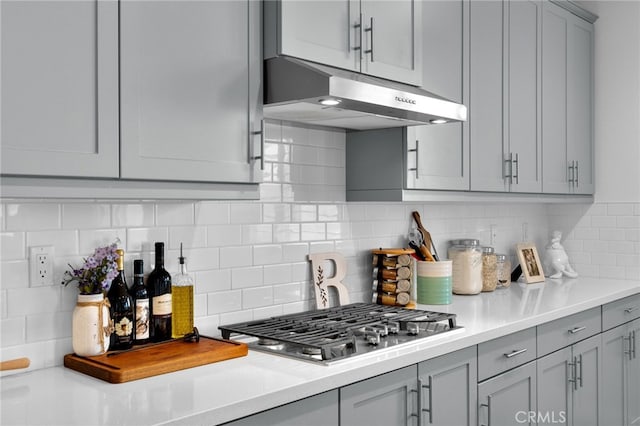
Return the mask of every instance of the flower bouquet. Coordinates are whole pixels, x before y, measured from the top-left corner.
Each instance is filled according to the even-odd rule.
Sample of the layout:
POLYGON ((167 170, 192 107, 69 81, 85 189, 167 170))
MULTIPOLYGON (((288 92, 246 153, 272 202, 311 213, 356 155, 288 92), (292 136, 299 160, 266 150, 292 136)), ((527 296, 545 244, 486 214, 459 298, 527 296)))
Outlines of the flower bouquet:
POLYGON ((78 283, 79 293, 84 295, 106 293, 110 286, 114 278, 118 275, 117 264, 116 262, 119 256, 116 251, 118 245, 114 243, 108 246, 96 248, 93 254, 84 260, 83 266, 77 269, 70 265, 71 270, 65 272, 62 284, 66 286, 73 281, 78 283))

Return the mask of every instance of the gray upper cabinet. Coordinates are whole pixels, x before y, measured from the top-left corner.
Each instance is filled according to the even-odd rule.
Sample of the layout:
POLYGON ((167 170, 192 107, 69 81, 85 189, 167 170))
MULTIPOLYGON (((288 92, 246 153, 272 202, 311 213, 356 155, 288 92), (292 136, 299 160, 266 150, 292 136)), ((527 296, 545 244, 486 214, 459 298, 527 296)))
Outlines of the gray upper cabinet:
MULTIPOLYGON (((468 64, 463 53, 463 41, 468 29, 468 10, 469 2, 465 0, 452 1, 427 1, 422 4, 423 20, 423 88, 453 101, 466 104, 467 94, 462 93, 469 87, 462 79, 468 74, 462 71, 468 64)), ((467 130, 464 123, 448 123, 443 125, 408 126, 406 138, 407 164, 406 189, 469 190, 469 140, 463 132, 467 130)))
POLYGON ((543 189, 545 193, 557 193, 594 194, 593 139, 593 24, 552 3, 545 2, 543 20, 543 84, 543 122, 542 126, 543 160, 543 189))
POLYGON ((421 66, 421 2, 413 0, 380 1, 376 0, 307 1, 293 0, 267 0, 265 4, 265 56, 286 55, 410 84, 420 85, 422 75, 421 66))
POLYGON ((541 168, 540 101, 540 70, 541 2, 528 0, 505 2, 497 1, 471 2, 470 21, 470 66, 471 70, 469 112, 471 163, 471 189, 475 191, 538 193, 542 190, 541 168))
POLYGON ((1 27, 2 101, 1 110, 1 172, 6 175, 22 175, 118 177, 118 3, 114 1, 51 2, 1 1, 1 27))
POLYGON ((256 162, 251 159, 258 147, 261 136, 252 133, 260 130, 259 89, 261 66, 260 60, 259 3, 251 1, 187 1, 175 2, 155 1, 121 2, 120 8, 121 56, 121 174, 122 178, 220 182, 252 182, 257 178, 256 162), (258 20, 258 27, 249 24, 258 20))

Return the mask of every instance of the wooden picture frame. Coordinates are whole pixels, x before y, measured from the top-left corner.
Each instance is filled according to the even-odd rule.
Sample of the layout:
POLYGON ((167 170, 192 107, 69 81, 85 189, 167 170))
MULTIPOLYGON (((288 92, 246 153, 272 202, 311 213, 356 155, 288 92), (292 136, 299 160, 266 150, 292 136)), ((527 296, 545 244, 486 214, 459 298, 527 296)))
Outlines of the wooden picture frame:
POLYGON ((543 268, 535 245, 531 243, 521 243, 516 245, 516 251, 525 279, 525 283, 532 283, 541 282, 545 280, 543 268))

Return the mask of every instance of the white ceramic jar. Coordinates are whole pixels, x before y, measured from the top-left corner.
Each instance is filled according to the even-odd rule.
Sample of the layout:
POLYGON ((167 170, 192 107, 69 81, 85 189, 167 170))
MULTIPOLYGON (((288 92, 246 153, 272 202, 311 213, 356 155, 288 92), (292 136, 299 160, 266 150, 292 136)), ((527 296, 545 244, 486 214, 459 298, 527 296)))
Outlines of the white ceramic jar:
POLYGON ((103 294, 96 294, 84 295, 80 294, 73 312, 72 319, 72 345, 75 354, 81 356, 94 356, 103 354, 108 350, 109 346, 110 336, 112 329, 110 322, 109 306, 103 294))

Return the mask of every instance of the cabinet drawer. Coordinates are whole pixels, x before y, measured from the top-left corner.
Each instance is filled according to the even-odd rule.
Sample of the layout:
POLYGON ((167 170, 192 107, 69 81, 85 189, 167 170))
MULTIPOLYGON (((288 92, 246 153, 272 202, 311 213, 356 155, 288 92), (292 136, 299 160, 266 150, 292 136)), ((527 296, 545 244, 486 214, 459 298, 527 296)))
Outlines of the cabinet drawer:
POLYGON ((528 329, 489 341, 478 345, 478 381, 482 381, 488 378, 515 367, 519 366, 536 358, 536 337, 535 328, 528 329))
POLYGON ((537 335, 538 357, 543 356, 559 349, 570 345, 601 332, 601 318, 600 306, 537 326, 537 335))
POLYGON ((602 308, 602 329, 607 330, 629 321, 640 318, 640 293, 603 305, 602 308))

